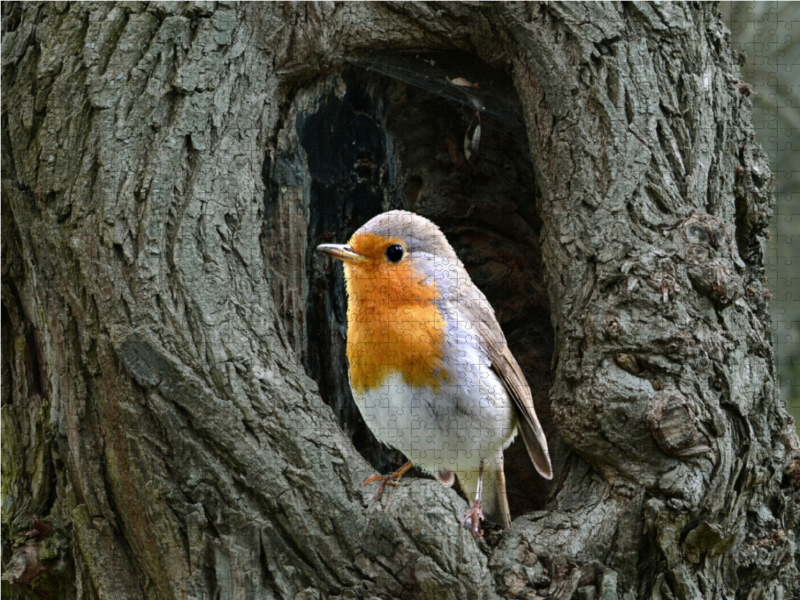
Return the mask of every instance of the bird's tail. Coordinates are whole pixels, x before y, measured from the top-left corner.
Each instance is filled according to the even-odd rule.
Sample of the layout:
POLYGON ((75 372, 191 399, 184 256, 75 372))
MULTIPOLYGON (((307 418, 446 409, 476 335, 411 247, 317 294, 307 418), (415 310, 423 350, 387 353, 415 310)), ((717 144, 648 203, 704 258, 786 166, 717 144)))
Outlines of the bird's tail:
MULTIPOLYGON (((503 468, 503 455, 500 451, 496 456, 486 462, 483 472, 482 503, 483 512, 487 518, 508 528, 511 526, 511 520, 506 491, 506 486, 503 468)), ((469 472, 457 472, 459 483, 468 498, 470 503, 474 502, 478 486, 479 470, 469 472)))

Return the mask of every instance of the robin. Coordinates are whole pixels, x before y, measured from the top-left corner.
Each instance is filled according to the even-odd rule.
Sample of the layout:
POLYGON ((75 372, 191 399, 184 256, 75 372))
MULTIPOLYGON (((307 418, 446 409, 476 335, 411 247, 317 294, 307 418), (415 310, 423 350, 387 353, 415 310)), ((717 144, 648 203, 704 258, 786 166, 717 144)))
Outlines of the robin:
POLYGON ((317 249, 343 262, 348 300, 347 355, 351 390, 362 416, 378 440, 401 451, 409 461, 392 475, 368 477, 364 484, 380 481, 376 500, 386 485, 394 485, 413 464, 434 475, 446 486, 452 485, 456 476, 471 505, 461 522, 478 538, 483 534, 480 524, 485 516, 507 527, 511 526, 503 468, 503 451, 520 431, 535 469, 547 480, 553 477, 547 442, 535 412, 532 396, 521 369, 508 348, 505 337, 484 294, 476 287, 441 230, 429 220, 413 213, 396 210, 377 215, 355 232, 346 245, 322 244, 317 249))

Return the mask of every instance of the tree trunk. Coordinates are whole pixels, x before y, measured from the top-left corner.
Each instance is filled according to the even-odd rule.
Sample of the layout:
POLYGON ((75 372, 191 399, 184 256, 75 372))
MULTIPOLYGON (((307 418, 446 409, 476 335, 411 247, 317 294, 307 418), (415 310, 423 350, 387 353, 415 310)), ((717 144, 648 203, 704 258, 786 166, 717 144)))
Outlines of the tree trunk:
POLYGON ((724 26, 712 4, 134 3, 3 3, 2 240, 3 592, 17 598, 448 598, 799 598, 800 444, 776 389, 763 268, 765 229, 772 211, 771 173, 750 126, 750 106, 724 26), (343 240, 368 218, 398 206, 438 222, 491 302, 530 383, 553 450, 556 478, 546 486, 517 446, 506 453, 513 527, 477 542, 458 524, 466 502, 455 492, 426 477, 408 478, 375 501, 360 481, 403 460, 373 440, 351 400, 345 369, 345 300, 341 270, 313 252, 315 244, 343 240))

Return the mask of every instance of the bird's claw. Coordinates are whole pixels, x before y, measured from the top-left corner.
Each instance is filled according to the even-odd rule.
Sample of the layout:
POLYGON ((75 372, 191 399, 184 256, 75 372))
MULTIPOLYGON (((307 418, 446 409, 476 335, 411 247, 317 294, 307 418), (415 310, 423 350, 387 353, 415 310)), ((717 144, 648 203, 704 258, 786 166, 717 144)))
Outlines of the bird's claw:
POLYGON ((374 482, 380 481, 381 483, 374 497, 375 500, 377 501, 381 494, 384 490, 386 485, 397 486, 398 484, 398 478, 395 477, 395 474, 385 475, 387 476, 374 475, 370 477, 363 482, 362 487, 374 482))
POLYGON ((398 485, 400 477, 411 468, 413 462, 409 461, 397 471, 389 475, 384 476, 376 475, 370 476, 363 482, 362 487, 374 482, 380 481, 381 483, 374 497, 376 502, 384 490, 386 485, 390 485, 394 487, 398 485))
POLYGON ((479 524, 484 520, 484 516, 480 499, 476 499, 471 508, 466 511, 461 521, 463 526, 470 531, 474 538, 479 539, 483 539, 483 530, 479 524))

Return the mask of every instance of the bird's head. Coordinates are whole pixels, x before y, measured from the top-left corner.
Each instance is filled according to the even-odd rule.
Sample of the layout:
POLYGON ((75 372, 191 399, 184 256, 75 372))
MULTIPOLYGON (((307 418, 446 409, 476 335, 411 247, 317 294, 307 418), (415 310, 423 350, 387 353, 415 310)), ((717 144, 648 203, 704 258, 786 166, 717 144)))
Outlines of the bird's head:
POLYGON ((318 246, 318 250, 342 261, 345 266, 345 277, 351 298, 355 300, 353 292, 359 286, 356 282, 379 284, 386 299, 395 300, 418 298, 422 288, 430 288, 430 293, 422 294, 429 299, 450 287, 441 288, 441 284, 450 279, 454 271, 464 269, 454 251, 439 228, 429 220, 413 213, 397 210, 380 214, 369 221, 354 233, 347 244, 325 244, 318 246))

